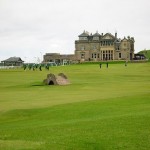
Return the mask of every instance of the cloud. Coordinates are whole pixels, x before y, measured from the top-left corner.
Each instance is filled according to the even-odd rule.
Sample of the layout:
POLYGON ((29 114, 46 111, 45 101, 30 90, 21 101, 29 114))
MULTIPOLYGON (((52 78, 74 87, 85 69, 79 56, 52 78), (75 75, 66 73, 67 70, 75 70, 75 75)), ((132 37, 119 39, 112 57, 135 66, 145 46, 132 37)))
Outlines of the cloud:
POLYGON ((51 52, 66 53, 74 53, 74 41, 78 39, 78 35, 85 30, 93 33, 97 30, 101 33, 111 32, 113 35, 117 29, 119 38, 130 35, 135 37, 135 48, 136 52, 140 50, 145 48, 149 48, 150 38, 149 39, 150 27, 150 21, 149 17, 150 13, 150 4, 149 0, 128 0, 124 1, 116 0, 115 1, 109 0, 66 0, 0 0, 0 50, 1 54, 0 56, 0 60, 5 59, 14 55, 22 57, 29 57, 32 61, 35 55, 40 57, 40 52, 45 53, 51 52))

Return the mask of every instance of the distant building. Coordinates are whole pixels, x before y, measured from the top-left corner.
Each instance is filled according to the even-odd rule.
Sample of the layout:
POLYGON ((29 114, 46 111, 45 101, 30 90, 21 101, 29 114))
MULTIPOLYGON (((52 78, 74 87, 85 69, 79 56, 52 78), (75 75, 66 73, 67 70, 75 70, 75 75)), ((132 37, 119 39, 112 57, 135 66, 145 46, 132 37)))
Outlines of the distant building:
POLYGON ((48 53, 44 55, 44 62, 47 62, 52 61, 58 63, 63 63, 65 60, 70 62, 75 61, 79 62, 88 61, 97 61, 116 60, 132 60, 134 57, 134 38, 129 36, 127 38, 125 37, 122 39, 118 38, 116 32, 114 36, 110 33, 103 34, 99 34, 97 31, 95 34, 89 34, 89 33, 84 31, 83 33, 78 36, 80 38, 79 39, 75 41, 75 54, 69 55, 61 55, 57 53, 48 53))
POLYGON ((134 54, 134 60, 141 60, 146 59, 145 55, 143 54, 134 54))
POLYGON ((117 33, 115 33, 115 36, 110 33, 103 34, 99 34, 97 31, 94 35, 88 33, 84 31, 80 36, 79 34, 79 40, 76 40, 75 43, 75 55, 77 60, 82 61, 94 61, 113 60, 132 60, 134 57, 134 39, 132 36, 131 39, 128 35, 128 38, 118 39, 117 37, 117 33))
POLYGON ((2 62, 4 66, 21 66, 22 65, 24 61, 19 57, 11 57, 5 60, 1 61, 2 62))
POLYGON ((63 54, 65 55, 62 55, 58 53, 46 53, 43 58, 44 58, 44 61, 42 62, 55 62, 58 66, 60 64, 64 65, 65 64, 70 64, 74 59, 75 61, 75 56, 73 54, 67 55, 63 54))

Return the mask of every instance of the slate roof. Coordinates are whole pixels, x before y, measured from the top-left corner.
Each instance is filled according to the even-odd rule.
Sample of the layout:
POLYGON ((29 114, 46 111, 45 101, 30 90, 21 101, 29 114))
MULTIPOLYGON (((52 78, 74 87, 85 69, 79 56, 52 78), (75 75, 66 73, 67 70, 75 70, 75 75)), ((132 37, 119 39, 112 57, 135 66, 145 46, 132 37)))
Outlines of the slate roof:
POLYGON ((115 39, 115 36, 110 33, 106 33, 103 37, 108 36, 106 35, 110 36, 115 39))
POLYGON ((7 59, 2 61, 3 62, 24 62, 23 59, 22 61, 20 57, 11 57, 7 59))
POLYGON ((88 33, 84 31, 83 33, 78 36, 81 37, 86 37, 90 35, 88 33))
POLYGON ((97 31, 95 34, 92 35, 96 37, 101 36, 97 31))

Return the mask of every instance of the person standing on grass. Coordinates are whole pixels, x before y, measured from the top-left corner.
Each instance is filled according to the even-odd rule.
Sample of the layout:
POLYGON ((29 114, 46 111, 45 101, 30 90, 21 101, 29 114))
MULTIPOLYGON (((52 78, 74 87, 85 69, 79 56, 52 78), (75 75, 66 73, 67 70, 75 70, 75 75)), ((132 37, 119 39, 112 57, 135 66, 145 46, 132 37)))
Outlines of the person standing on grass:
POLYGON ((47 65, 47 70, 49 70, 49 65, 47 65))
POLYGON ((100 67, 101 69, 102 65, 100 62, 100 67))
POLYGON ((29 64, 28 67, 30 71, 32 67, 32 66, 29 64))
POLYGON ((125 66, 127 66, 127 59, 125 62, 125 66))
POLYGON ((47 69, 47 64, 45 64, 45 69, 47 69))
POLYGON ((33 71, 35 70, 35 65, 34 63, 32 67, 33 71))
POLYGON ((27 66, 25 64, 24 63, 23 67, 25 71, 27 66))
POLYGON ((108 63, 107 61, 106 66, 108 69, 108 63))
POLYGON ((41 66, 40 64, 39 69, 41 71, 42 71, 41 66))

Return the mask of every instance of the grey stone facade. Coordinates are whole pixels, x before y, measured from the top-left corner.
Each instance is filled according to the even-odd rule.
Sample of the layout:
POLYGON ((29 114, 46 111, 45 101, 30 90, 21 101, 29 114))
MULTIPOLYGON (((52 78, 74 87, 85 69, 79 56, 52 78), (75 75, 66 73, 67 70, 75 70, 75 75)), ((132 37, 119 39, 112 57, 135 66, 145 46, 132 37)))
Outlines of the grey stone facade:
POLYGON ((115 36, 110 33, 103 34, 99 34, 98 32, 92 35, 87 32, 84 31, 80 36, 79 34, 79 40, 76 40, 75 43, 75 55, 77 60, 80 61, 94 61, 113 60, 132 60, 134 57, 134 39, 132 36, 130 39, 129 35, 127 38, 119 39, 117 37, 117 33, 115 33, 115 36))
POLYGON ((110 33, 103 34, 99 34, 97 31, 95 34, 89 34, 89 33, 84 31, 83 33, 78 36, 80 38, 79 39, 75 41, 75 54, 69 55, 62 55, 58 53, 46 53, 44 56, 44 62, 54 62, 58 64, 64 64, 64 62, 70 63, 76 61, 76 62, 91 61, 97 61, 116 60, 132 60, 134 57, 134 38, 129 36, 127 38, 125 37, 122 39, 118 38, 116 32, 114 36, 110 33))

